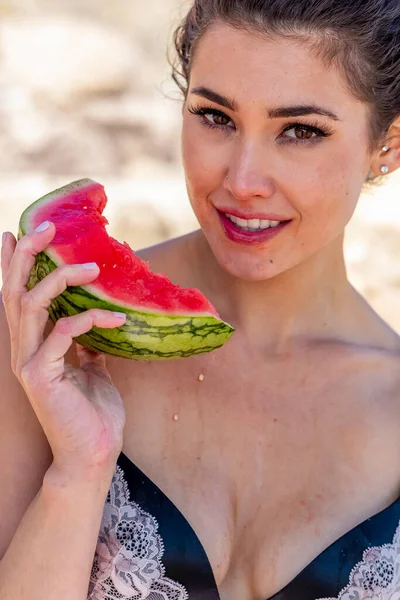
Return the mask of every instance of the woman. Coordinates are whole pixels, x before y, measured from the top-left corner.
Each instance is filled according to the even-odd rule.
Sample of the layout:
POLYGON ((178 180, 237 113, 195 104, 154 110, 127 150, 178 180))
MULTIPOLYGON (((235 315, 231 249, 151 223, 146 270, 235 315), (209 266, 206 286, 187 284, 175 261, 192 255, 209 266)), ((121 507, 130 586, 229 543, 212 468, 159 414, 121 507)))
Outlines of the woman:
POLYGON ((202 230, 140 253, 153 267, 181 285, 200 288, 237 332, 226 346, 210 355, 179 361, 143 364, 93 354, 78 346, 76 360, 72 338, 94 326, 115 327, 122 323, 119 316, 97 310, 59 321, 43 342, 49 301, 69 285, 85 284, 97 278, 98 267, 62 266, 29 293, 25 286, 35 255, 50 243, 56 229, 50 223, 18 242, 8 232, 2 251, 4 313, 2 340, 10 330, 13 369, 21 385, 11 376, 7 342, 2 345, 1 451, 2 463, 0 597, 4 600, 150 599, 313 600, 320 598, 395 599, 400 597, 400 340, 347 281, 343 255, 343 234, 366 180, 393 172, 400 165, 400 3, 390 0, 196 0, 175 37, 180 64, 173 74, 183 91, 183 159, 189 197, 202 230))

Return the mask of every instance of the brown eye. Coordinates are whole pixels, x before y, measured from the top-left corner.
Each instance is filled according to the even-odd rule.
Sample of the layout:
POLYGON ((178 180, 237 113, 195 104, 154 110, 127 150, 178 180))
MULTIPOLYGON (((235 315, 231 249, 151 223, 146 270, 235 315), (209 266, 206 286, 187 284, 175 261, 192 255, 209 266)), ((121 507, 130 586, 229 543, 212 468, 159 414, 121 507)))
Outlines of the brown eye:
POLYGON ((205 117, 213 124, 219 126, 227 126, 230 121, 230 119, 226 116, 216 114, 212 113, 207 113, 209 114, 205 117))
POLYGON ((306 141, 319 136, 314 129, 308 126, 304 125, 295 125, 286 129, 285 133, 285 137, 288 137, 294 140, 302 140, 306 141))
POLYGON ((316 125, 309 125, 302 123, 292 123, 287 126, 279 137, 279 140, 284 143, 305 144, 309 144, 321 141, 325 138, 332 136, 335 132, 327 128, 322 129, 316 125))
POLYGON ((296 133, 296 137, 299 139, 310 139, 315 134, 313 131, 306 127, 297 127, 293 129, 296 133))
POLYGON ((218 110, 213 108, 203 107, 188 107, 188 110, 191 114, 196 115, 201 117, 201 122, 205 125, 209 127, 222 130, 235 129, 235 126, 231 118, 230 118, 224 113, 218 110))

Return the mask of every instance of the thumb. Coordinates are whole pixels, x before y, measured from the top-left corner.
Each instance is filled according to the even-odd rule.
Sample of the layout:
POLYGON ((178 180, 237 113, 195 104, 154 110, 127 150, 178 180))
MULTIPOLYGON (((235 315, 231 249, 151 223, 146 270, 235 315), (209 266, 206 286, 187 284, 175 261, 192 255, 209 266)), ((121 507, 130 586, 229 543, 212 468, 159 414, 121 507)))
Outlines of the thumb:
POLYGON ((76 342, 76 351, 79 362, 79 366, 84 370, 93 370, 99 373, 107 375, 107 379, 111 380, 111 378, 107 368, 106 362, 106 358, 104 354, 89 350, 80 344, 76 342))

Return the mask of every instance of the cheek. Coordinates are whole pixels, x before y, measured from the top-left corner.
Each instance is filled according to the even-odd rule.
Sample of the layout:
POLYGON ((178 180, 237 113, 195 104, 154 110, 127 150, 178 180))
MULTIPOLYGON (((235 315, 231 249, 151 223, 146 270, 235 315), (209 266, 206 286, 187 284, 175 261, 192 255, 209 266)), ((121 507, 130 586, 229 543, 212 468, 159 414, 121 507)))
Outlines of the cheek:
POLYGON ((320 164, 317 173, 318 178, 321 182, 322 200, 327 199, 323 204, 329 212, 331 219, 345 226, 353 215, 363 186, 368 173, 369 163, 365 154, 359 152, 359 148, 366 148, 368 140, 364 137, 362 132, 355 130, 350 130, 349 134, 343 142, 335 148, 333 152, 320 164))
POLYGON ((322 160, 318 165, 314 164, 309 177, 305 176, 304 171, 299 176, 300 185, 296 186, 292 183, 291 190, 288 194, 301 216, 304 225, 313 228, 314 234, 318 231, 321 238, 330 234, 334 235, 340 232, 347 224, 355 210, 363 182, 360 176, 361 166, 355 164, 354 158, 342 152, 338 152, 322 160))
POLYGON ((207 132, 203 133, 199 130, 199 125, 188 121, 184 120, 182 132, 182 158, 189 198, 193 208, 197 216, 206 211, 206 201, 212 191, 221 184, 221 179, 223 172, 221 157, 216 146, 207 142, 207 132))

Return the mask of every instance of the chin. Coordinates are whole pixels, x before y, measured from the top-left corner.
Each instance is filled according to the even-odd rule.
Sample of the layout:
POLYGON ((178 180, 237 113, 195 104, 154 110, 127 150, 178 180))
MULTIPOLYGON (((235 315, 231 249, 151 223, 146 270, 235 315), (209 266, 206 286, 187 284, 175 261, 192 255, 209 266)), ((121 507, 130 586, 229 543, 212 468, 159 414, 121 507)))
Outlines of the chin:
POLYGON ((237 253, 232 253, 222 252, 216 249, 216 252, 212 248, 214 256, 221 268, 231 276, 235 278, 250 282, 258 282, 270 280, 280 274, 283 271, 274 264, 273 260, 267 257, 261 257, 241 256, 237 253))
POLYGON ((286 270, 290 269, 294 265, 279 265, 268 249, 254 246, 250 248, 241 247, 236 244, 232 246, 227 240, 221 240, 220 236, 216 235, 212 228, 203 227, 199 230, 205 239, 210 250, 217 263, 226 273, 235 278, 250 282, 258 282, 270 280, 286 270))

